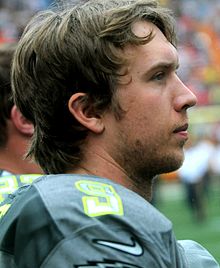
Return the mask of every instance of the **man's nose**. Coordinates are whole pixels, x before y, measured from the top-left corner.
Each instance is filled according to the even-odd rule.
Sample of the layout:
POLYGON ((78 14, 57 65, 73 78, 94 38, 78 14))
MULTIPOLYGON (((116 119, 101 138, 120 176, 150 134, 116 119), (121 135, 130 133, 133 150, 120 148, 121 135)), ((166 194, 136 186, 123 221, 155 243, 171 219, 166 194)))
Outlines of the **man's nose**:
POLYGON ((181 81, 179 81, 180 83, 180 89, 178 91, 179 94, 176 96, 175 101, 175 110, 178 111, 187 110, 189 108, 195 106, 197 102, 197 98, 193 92, 181 81))

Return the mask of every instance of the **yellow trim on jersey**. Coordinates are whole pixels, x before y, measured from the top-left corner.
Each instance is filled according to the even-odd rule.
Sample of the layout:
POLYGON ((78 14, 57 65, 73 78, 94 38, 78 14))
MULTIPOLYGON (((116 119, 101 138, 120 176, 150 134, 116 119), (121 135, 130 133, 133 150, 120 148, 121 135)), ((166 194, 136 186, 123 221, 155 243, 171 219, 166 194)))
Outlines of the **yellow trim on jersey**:
POLYGON ((6 204, 2 206, 0 206, 0 219, 5 215, 9 208, 10 208, 11 204, 6 204))

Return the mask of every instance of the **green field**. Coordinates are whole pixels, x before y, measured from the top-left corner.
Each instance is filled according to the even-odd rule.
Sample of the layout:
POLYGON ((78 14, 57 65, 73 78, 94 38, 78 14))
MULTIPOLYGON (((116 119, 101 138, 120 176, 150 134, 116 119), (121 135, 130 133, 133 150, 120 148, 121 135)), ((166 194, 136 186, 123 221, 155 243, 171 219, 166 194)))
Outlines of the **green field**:
POLYGON ((182 186, 178 183, 166 183, 162 182, 159 186, 157 193, 158 198, 157 202, 155 206, 163 213, 173 222, 173 226, 175 234, 178 239, 191 239, 196 241, 202 244, 216 259, 220 264, 220 182, 213 185, 210 191, 210 198, 206 201, 207 213, 207 218, 202 222, 196 222, 193 218, 188 208, 185 203, 184 198, 184 192, 182 186))

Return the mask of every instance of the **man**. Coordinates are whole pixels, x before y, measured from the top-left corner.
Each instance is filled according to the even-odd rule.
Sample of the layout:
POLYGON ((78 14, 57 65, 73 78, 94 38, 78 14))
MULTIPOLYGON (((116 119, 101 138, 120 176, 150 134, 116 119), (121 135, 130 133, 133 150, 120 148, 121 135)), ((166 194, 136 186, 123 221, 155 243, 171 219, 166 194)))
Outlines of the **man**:
POLYGON ((157 174, 177 169, 183 161, 183 146, 187 139, 187 130, 188 126, 187 109, 196 104, 196 98, 177 76, 178 61, 172 17, 168 11, 159 7, 156 2, 145 0, 91 0, 60 11, 45 11, 34 18, 27 27, 17 49, 13 64, 12 78, 15 100, 22 113, 34 124, 35 130, 29 156, 34 156, 45 172, 53 175, 43 176, 4 204, 4 214, 0 226, 0 267, 118 267, 219 267, 210 254, 198 244, 187 240, 180 245, 175 239, 170 221, 149 204, 153 177, 157 174))
POLYGON ((15 106, 11 97, 10 73, 12 57, 16 47, 16 43, 5 43, 0 46, 0 130, 1 128, 0 135, 0 202, 2 202, 7 195, 12 192, 20 186, 26 183, 30 183, 37 176, 32 173, 39 173, 41 170, 36 164, 30 161, 30 159, 24 159, 25 154, 33 132, 33 126, 20 112, 16 106, 15 106), (19 174, 30 174, 20 176, 19 174))

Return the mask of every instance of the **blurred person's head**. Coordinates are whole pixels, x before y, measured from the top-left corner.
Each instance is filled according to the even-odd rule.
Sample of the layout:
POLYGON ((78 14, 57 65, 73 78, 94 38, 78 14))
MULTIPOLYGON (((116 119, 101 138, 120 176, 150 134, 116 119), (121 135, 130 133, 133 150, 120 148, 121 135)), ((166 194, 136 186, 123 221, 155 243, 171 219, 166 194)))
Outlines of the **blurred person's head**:
POLYGON ((21 113, 13 101, 12 94, 10 79, 11 67, 12 60, 14 52, 17 46, 17 43, 5 43, 0 45, 0 170, 5 170, 11 173, 17 174, 28 173, 33 173, 40 172, 39 167, 34 163, 27 159, 24 160, 26 151, 33 133, 33 126, 21 113))

